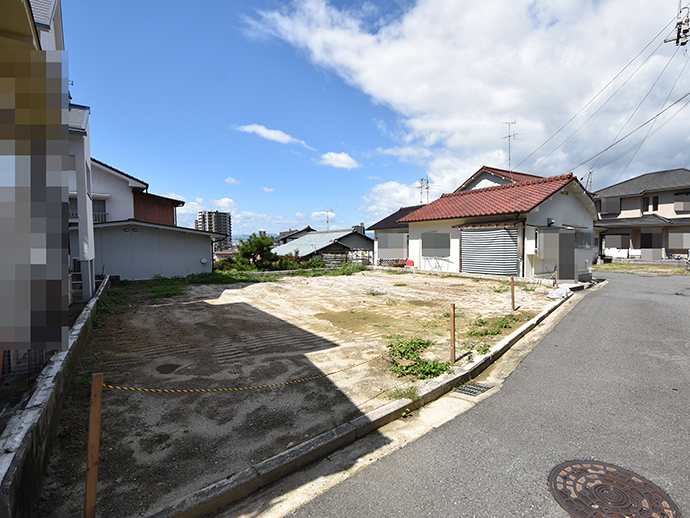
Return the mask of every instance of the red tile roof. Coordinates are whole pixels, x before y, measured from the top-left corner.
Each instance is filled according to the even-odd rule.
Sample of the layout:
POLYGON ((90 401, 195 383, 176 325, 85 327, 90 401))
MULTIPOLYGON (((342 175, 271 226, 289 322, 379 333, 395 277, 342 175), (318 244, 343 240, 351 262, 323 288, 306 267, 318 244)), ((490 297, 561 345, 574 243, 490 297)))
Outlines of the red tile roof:
POLYGON ((529 212, 570 183, 578 180, 571 172, 565 175, 543 178, 538 178, 527 181, 480 189, 443 194, 441 198, 402 218, 397 222, 401 223, 495 215, 522 213, 529 212))

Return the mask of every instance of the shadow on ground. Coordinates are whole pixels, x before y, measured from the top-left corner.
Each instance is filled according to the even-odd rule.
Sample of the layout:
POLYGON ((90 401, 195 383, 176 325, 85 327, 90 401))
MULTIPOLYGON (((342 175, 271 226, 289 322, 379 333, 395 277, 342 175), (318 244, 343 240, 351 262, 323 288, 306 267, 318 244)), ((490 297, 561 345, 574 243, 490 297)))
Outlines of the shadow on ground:
MULTIPOLYGON (((198 295, 170 303, 126 305, 108 317, 106 326, 94 330, 78 374, 67 395, 58 438, 48 466, 46 480, 39 504, 39 515, 47 517, 77 516, 81 514, 86 468, 86 446, 90 381, 93 372, 104 372, 107 384, 129 387, 175 389, 241 388, 273 384, 321 375, 306 355, 312 352, 337 355, 341 346, 245 303, 211 304, 196 299, 198 295)), ((99 516, 106 518, 134 515, 166 505, 209 484, 215 482, 363 414, 330 379, 321 379, 276 387, 224 392, 171 394, 108 390, 104 391, 98 495, 99 516)), ((352 364, 376 356, 369 348, 357 352, 352 364)), ((228 286, 215 289, 217 297, 228 286)))

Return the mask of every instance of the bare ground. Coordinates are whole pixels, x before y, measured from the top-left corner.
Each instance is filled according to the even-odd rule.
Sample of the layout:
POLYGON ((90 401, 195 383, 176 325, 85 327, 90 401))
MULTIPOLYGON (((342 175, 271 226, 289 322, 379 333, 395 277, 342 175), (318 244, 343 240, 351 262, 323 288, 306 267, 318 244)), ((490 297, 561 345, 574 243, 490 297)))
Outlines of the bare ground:
MULTIPOLYGON (((293 277, 270 283, 191 286, 183 296, 157 300, 120 291, 120 300, 102 328, 94 329, 78 374, 67 396, 59 433, 49 464, 43 491, 39 498, 39 516, 51 517, 80 516, 83 512, 89 396, 92 372, 104 372, 108 385, 165 389, 238 388, 275 384, 334 372, 373 359, 365 364, 308 382, 248 390, 206 393, 167 394, 109 390, 104 391, 98 494, 98 516, 105 518, 139 515, 168 503, 389 402, 392 388, 424 385, 424 381, 396 377, 381 356, 390 340, 417 336, 437 341, 424 357, 446 361, 449 355, 449 303, 455 302, 458 347, 495 342, 502 337, 470 338, 465 334, 477 317, 489 319, 512 313, 507 283, 453 276, 449 277, 409 273, 400 275, 371 271, 343 277, 293 277)), ((549 304, 544 287, 515 287, 519 316, 533 316, 549 304)))

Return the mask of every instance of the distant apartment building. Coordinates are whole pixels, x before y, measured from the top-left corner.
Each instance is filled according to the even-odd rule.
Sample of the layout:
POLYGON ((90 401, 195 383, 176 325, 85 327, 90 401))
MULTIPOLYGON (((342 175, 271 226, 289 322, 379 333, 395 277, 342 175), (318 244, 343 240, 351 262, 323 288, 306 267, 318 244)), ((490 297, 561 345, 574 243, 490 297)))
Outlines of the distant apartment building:
POLYGON ((214 242, 214 252, 230 250, 231 246, 232 233, 231 232, 231 214, 226 212, 212 211, 199 211, 197 220, 195 220, 195 229, 207 231, 225 235, 227 238, 214 242))

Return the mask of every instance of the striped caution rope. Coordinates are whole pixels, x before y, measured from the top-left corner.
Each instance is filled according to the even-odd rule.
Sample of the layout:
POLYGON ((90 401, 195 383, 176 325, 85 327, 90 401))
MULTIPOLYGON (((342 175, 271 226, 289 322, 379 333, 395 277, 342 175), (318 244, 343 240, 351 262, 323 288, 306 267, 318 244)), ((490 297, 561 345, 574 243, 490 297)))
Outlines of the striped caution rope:
POLYGON ((255 386, 248 387, 228 388, 192 389, 155 389, 132 387, 126 387, 111 385, 105 383, 102 385, 106 388, 118 390, 157 393, 196 393, 219 392, 244 391, 258 389, 270 388, 300 383, 314 380, 334 375, 357 367, 371 362, 383 357, 387 353, 384 353, 373 358, 339 370, 306 378, 279 383, 255 386))

